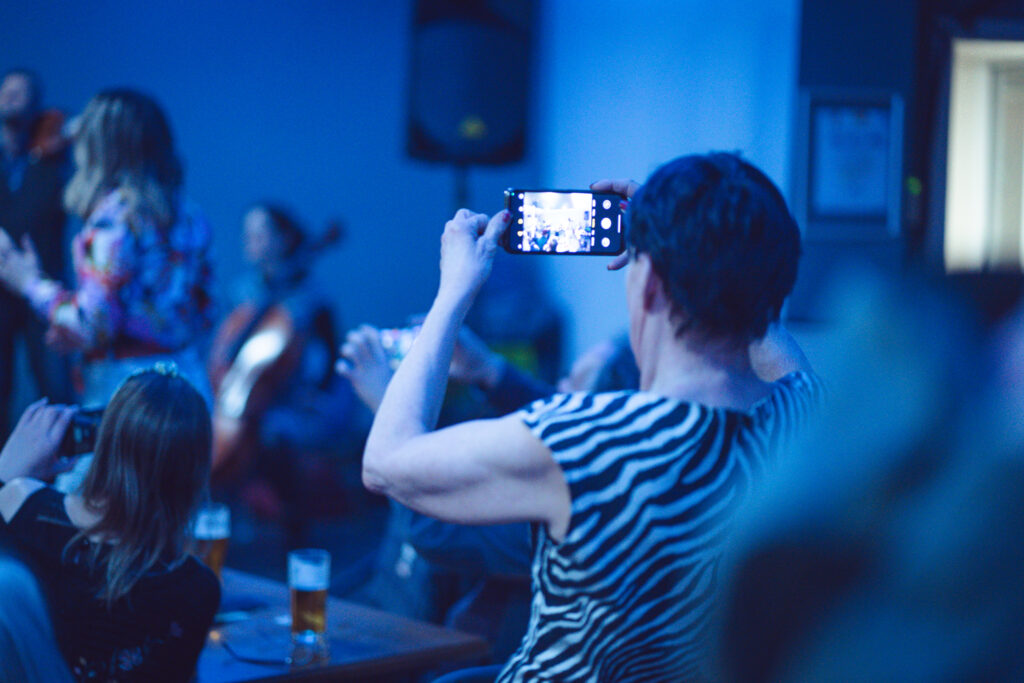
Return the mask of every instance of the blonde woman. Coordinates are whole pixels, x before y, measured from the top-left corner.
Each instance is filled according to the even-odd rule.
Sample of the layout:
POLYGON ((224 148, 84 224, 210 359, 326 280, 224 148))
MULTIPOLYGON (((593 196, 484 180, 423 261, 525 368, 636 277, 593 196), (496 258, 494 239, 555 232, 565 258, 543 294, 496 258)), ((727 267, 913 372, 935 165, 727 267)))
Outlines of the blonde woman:
POLYGON ((19 247, 0 229, 0 282, 25 299, 48 324, 47 343, 60 350, 84 352, 84 404, 104 404, 124 377, 159 360, 173 360, 207 398, 209 394, 201 363, 191 344, 211 324, 209 244, 211 231, 202 216, 180 196, 183 174, 166 117, 153 99, 129 89, 103 90, 90 101, 81 116, 74 144, 75 172, 65 191, 65 208, 84 219, 84 226, 74 239, 72 249, 77 285, 71 289, 41 272, 33 245, 26 238, 19 247))

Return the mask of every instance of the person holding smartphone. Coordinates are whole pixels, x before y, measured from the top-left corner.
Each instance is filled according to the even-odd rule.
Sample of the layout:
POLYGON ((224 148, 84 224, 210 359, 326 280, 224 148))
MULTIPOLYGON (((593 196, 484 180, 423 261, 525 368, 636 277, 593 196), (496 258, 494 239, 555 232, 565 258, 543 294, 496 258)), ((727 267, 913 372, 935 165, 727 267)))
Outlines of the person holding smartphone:
POLYGON ((502 211, 491 218, 462 208, 446 225, 442 238, 440 286, 417 340, 389 384, 370 431, 363 460, 363 483, 419 512, 452 522, 486 524, 526 521, 534 523, 533 606, 528 632, 498 678, 501 682, 548 678, 560 680, 687 681, 701 676, 705 633, 715 602, 715 571, 734 508, 775 457, 785 436, 801 428, 817 399, 817 383, 799 347, 777 323, 784 300, 795 283, 800 233, 778 190, 759 170, 731 153, 684 156, 659 168, 642 187, 627 181, 601 181, 592 188, 633 198, 627 214, 629 251, 614 266, 628 265, 626 285, 630 343, 640 370, 640 392, 557 394, 499 419, 473 421, 434 431, 459 328, 489 270, 511 214, 502 211))
MULTIPOLYGON (((198 391, 170 365, 159 365, 128 377, 112 397, 99 428, 95 452, 82 487, 66 496, 43 482, 56 465, 58 448, 70 418, 70 409, 39 401, 28 408, 0 454, 0 542, 9 543, 27 560, 46 598, 58 648, 75 681, 187 681, 193 678, 195 666, 220 600, 220 585, 213 572, 188 553, 191 519, 206 495, 211 461, 211 428, 208 407, 198 391)), ((44 644, 30 642, 24 646, 32 651, 44 644)))

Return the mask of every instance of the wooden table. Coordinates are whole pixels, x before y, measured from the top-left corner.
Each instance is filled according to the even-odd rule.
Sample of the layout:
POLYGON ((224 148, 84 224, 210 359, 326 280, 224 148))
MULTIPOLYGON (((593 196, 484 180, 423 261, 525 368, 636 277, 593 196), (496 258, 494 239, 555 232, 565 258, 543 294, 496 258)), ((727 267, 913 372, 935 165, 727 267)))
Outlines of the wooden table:
POLYGON ((488 644, 480 637, 405 618, 335 598, 329 598, 327 608, 329 660, 302 666, 288 665, 284 660, 291 653, 289 593, 286 585, 225 567, 222 578, 226 603, 248 601, 263 606, 235 615, 237 619, 215 626, 198 662, 198 683, 218 683, 236 681, 363 681, 415 674, 449 663, 477 664, 490 653, 488 644), (238 656, 267 660, 275 663, 260 664, 241 661, 229 652, 224 643, 238 656))

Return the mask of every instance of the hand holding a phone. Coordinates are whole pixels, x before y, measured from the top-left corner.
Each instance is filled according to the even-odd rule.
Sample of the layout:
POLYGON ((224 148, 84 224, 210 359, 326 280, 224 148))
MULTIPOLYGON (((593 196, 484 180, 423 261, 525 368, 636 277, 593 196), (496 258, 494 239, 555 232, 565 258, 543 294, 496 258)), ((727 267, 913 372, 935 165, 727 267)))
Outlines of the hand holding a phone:
POLYGON ((500 238, 509 225, 510 215, 508 211, 502 211, 491 217, 465 209, 460 209, 446 225, 441 241, 441 272, 438 299, 457 304, 465 313, 480 287, 489 275, 500 238))
POLYGON ((48 404, 45 398, 32 404, 25 410, 0 453, 0 481, 7 482, 18 477, 31 477, 39 479, 47 479, 56 473, 58 449, 75 411, 73 407, 48 404))
POLYGON ((341 358, 336 365, 337 372, 349 380, 358 396, 371 411, 376 412, 393 373, 389 364, 387 356, 381 343, 379 330, 368 325, 362 325, 348 333, 340 349, 341 358))
MULTIPOLYGON (((591 184, 590 189, 596 192, 612 192, 617 194, 629 201, 640 187, 640 184, 633 180, 627 179, 602 179, 591 184)), ((626 251, 614 258, 607 266, 608 270, 618 270, 624 267, 627 263, 629 259, 629 253, 626 251)))

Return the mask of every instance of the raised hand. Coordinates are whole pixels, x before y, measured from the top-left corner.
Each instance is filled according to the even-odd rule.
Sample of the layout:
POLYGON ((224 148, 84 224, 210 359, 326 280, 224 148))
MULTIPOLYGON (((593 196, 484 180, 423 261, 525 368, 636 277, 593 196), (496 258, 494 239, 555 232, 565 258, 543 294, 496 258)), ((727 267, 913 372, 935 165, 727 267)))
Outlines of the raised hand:
POLYGON ((489 275, 500 237, 507 228, 510 221, 509 211, 499 212, 489 219, 485 214, 476 213, 466 209, 461 209, 446 224, 441 240, 441 274, 438 298, 443 299, 450 297, 468 308, 480 287, 489 275))
POLYGON ((9 234, 4 229, 0 228, 0 282, 19 295, 24 295, 29 284, 40 277, 37 256, 30 240, 22 240, 24 249, 19 250, 15 245, 9 234))
POLYGON ((376 411, 393 374, 383 347, 381 343, 379 330, 368 325, 362 325, 347 334, 345 341, 340 348, 341 357, 336 366, 337 372, 348 379, 359 397, 372 411, 376 411))

